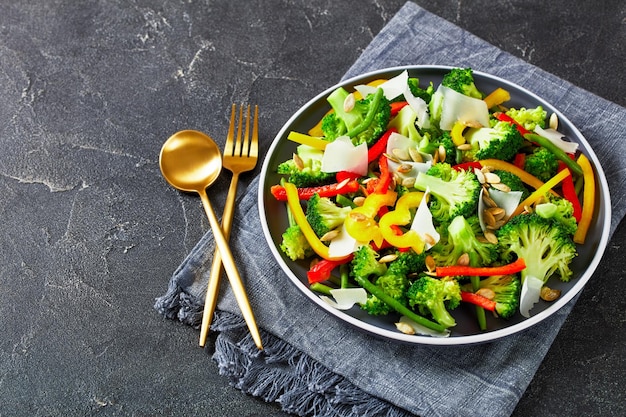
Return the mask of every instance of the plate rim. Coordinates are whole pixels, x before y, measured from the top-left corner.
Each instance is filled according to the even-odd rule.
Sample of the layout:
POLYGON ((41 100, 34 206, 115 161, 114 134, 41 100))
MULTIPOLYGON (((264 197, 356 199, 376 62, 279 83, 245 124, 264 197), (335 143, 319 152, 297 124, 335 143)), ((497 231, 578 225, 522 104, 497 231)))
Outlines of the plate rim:
POLYGON ((320 298, 303 283, 286 263, 273 241, 269 227, 263 216, 266 212, 265 197, 266 180, 271 157, 282 141, 286 141, 286 135, 293 122, 317 102, 339 87, 357 85, 362 80, 379 75, 405 71, 448 71, 456 66, 440 65, 404 65, 377 69, 347 78, 327 88, 303 104, 283 125, 272 141, 265 156, 261 171, 257 197, 259 209, 259 217, 265 239, 276 261, 292 283, 310 300, 329 314, 362 330, 369 332, 387 339, 414 344, 449 346, 467 345, 491 342, 523 331, 552 316, 579 294, 595 272, 605 252, 609 239, 611 220, 611 202, 607 179, 603 169, 592 147, 576 126, 552 104, 524 87, 498 76, 474 69, 474 74, 511 87, 526 94, 538 102, 547 104, 558 115, 560 122, 566 122, 586 152, 586 156, 591 160, 597 174, 597 181, 605 198, 603 214, 605 219, 596 251, 586 269, 568 291, 544 310, 518 323, 499 329, 476 334, 445 337, 437 337, 418 335, 407 335, 397 331, 388 330, 363 321, 331 306, 320 298))

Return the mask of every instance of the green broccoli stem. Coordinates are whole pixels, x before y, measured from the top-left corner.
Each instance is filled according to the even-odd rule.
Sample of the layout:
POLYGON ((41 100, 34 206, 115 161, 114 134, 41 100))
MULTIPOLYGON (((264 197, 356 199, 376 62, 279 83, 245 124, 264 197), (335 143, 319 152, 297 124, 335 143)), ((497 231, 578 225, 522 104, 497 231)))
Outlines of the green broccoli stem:
POLYGON ((367 113, 365 118, 356 126, 345 134, 351 138, 356 136, 366 130, 372 123, 375 116, 378 111, 378 107, 383 96, 383 90, 380 88, 378 88, 371 101, 370 106, 367 113))
MULTIPOLYGON (((487 330, 486 317, 485 309, 477 305, 475 307, 477 319, 479 326, 480 330, 487 330)), ((474 293, 480 289, 480 276, 471 276, 470 280, 474 293)))
POLYGON ((366 277, 355 276, 356 282, 368 292, 382 301, 397 312, 407 317, 413 321, 430 329, 435 331, 442 332, 446 331, 446 327, 425 318, 415 313, 400 302, 387 294, 380 287, 373 283, 366 277))
POLYGON ((349 283, 350 273, 349 266, 347 263, 345 264, 340 265, 340 287, 343 288, 347 288, 349 287, 349 283))
POLYGON ((334 288, 321 283, 312 283, 309 288, 313 291, 329 296, 332 296, 330 291, 334 288))
POLYGON ((554 154, 556 158, 563 162, 571 171, 579 177, 583 175, 583 172, 581 167, 575 160, 571 159, 569 155, 545 137, 533 133, 529 133, 523 136, 528 140, 535 143, 545 148, 554 154))

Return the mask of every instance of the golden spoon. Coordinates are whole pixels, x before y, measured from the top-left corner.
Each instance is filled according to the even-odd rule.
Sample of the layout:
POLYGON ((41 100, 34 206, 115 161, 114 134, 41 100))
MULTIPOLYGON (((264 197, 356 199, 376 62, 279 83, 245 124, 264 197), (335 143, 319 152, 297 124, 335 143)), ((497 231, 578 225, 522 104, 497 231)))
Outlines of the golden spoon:
POLYGON ((161 172, 169 184, 182 191, 195 192, 199 194, 213 232, 216 244, 222 258, 223 265, 231 285, 233 292, 257 347, 262 350, 261 338, 243 285, 233 258, 232 253, 208 198, 206 190, 217 178, 222 168, 222 160, 220 151, 216 143, 208 136, 201 132, 193 130, 184 130, 176 133, 169 138, 162 147, 159 160, 161 172))

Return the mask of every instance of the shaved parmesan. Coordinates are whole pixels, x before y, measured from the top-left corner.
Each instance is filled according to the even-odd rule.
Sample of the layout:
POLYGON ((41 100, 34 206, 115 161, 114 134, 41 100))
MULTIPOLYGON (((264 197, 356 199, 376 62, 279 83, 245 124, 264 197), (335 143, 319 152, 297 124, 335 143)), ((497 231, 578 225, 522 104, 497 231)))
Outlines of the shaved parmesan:
POLYGON ((411 108, 416 114, 417 121, 416 123, 418 127, 423 128, 428 128, 430 124, 428 109, 428 105, 421 97, 417 97, 413 95, 410 89, 406 83, 405 88, 403 93, 404 97, 408 104, 411 108))
POLYGON ((437 231, 433 223, 432 216, 427 204, 427 198, 429 193, 429 189, 427 189, 419 205, 410 228, 410 229, 416 231, 425 243, 425 250, 429 249, 440 240, 440 235, 437 231))
POLYGON ((578 147, 578 143, 567 141, 562 138, 566 137, 561 133, 556 130, 551 128, 547 129, 543 129, 538 125, 534 128, 535 133, 547 139, 562 150, 567 153, 576 153, 578 147))
POLYGON ((364 143, 354 146, 352 142, 348 136, 341 136, 331 142, 326 146, 322 160, 321 172, 331 172, 348 171, 362 175, 366 175, 368 171, 368 151, 367 144, 364 143))
POLYGON ((351 254, 357 250, 361 245, 353 237, 348 234, 343 224, 338 228, 339 234, 334 238, 330 241, 329 248, 329 255, 334 258, 339 258, 347 256, 351 254))
POLYGON ((392 100, 404 93, 408 85, 408 73, 406 70, 396 76, 375 87, 367 85, 361 85, 355 86, 355 90, 359 92, 363 97, 367 97, 367 95, 375 93, 378 88, 382 88, 385 98, 389 100, 392 100))
POLYGON ((520 314, 526 318, 530 317, 530 310, 533 308, 534 304, 538 302, 540 297, 541 289, 543 285, 543 281, 540 279, 530 275, 527 275, 524 280, 521 291, 520 298, 520 314))
POLYGON ((437 91, 441 92, 443 99, 440 124, 440 128, 444 130, 451 130, 454 124, 458 121, 464 122, 465 124, 472 125, 478 124, 484 127, 489 127, 489 112, 486 103, 482 100, 467 96, 447 87, 440 85, 437 91))
POLYGON ((332 298, 325 296, 320 296, 320 298, 333 307, 339 310, 347 310, 351 308, 356 304, 364 304, 367 300, 367 292, 362 288, 343 288, 330 290, 332 298))
MULTIPOLYGON (((511 216, 520 203, 522 195, 522 191, 515 191, 505 192, 492 188, 489 191, 490 198, 495 202, 497 206, 505 210, 506 216, 507 218, 511 216)), ((487 207, 484 201, 483 194, 484 196, 483 189, 481 189, 479 197, 478 213, 479 221, 482 230, 486 231, 486 224, 484 218, 484 212, 487 207)))

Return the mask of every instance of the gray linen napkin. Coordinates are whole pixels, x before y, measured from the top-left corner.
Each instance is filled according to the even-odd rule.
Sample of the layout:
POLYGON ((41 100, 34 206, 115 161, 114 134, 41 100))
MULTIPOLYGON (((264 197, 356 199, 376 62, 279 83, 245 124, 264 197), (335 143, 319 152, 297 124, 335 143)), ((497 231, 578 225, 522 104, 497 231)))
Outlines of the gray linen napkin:
MULTIPOLYGON (((217 333, 213 358, 218 364, 221 373, 230 377, 232 385, 249 394, 280 403, 285 411, 298 415, 335 416, 477 416, 505 416, 510 415, 532 378, 573 305, 575 299, 548 319, 526 331, 491 343, 468 347, 412 346, 371 337, 321 311, 294 287, 275 262, 262 237, 256 198, 258 179, 252 183, 239 203, 231 234, 233 251, 246 283, 250 299, 262 332, 265 350, 259 353, 250 338, 231 291, 224 285, 212 330, 217 333)), ((407 3, 376 37, 344 77, 350 77, 373 69, 410 64, 439 64, 470 67, 508 79, 529 89, 560 109, 585 135, 602 162, 612 194, 612 234, 626 211, 623 191, 626 187, 626 167, 620 155, 626 154, 626 142, 620 140, 622 128, 626 122, 626 109, 591 94, 510 55, 411 3, 407 3)), ((214 246, 211 234, 207 233, 173 275, 166 294, 156 300, 155 308, 162 314, 193 326, 199 324, 214 246)))

